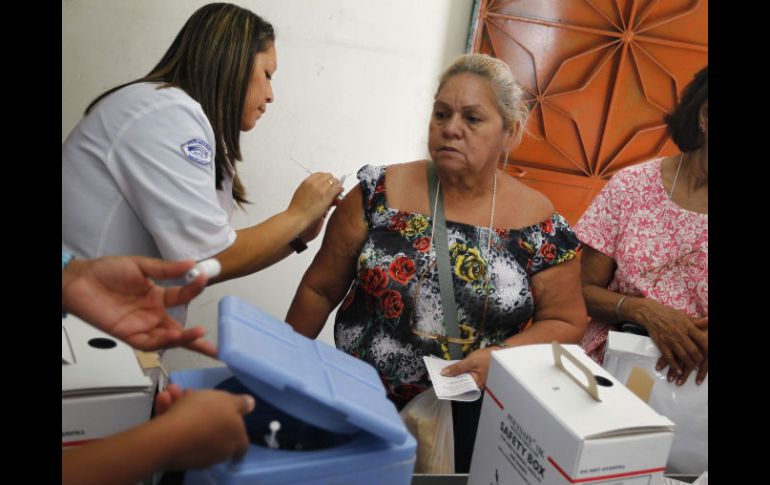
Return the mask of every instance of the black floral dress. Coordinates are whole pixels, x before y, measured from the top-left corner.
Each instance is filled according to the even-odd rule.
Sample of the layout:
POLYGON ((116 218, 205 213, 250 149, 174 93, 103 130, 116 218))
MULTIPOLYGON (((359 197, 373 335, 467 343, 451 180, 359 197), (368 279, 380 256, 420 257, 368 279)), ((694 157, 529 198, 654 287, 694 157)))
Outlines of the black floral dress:
MULTIPOLYGON (((377 369, 388 391, 388 396, 400 409, 413 397, 431 385, 422 358, 425 354, 450 359, 447 346, 436 340, 415 335, 411 328, 434 335, 444 335, 443 318, 435 250, 430 243, 432 219, 422 214, 402 212, 389 207, 385 190, 386 167, 366 165, 358 171, 358 178, 363 194, 365 219, 370 232, 357 260, 356 277, 336 316, 335 341, 338 348, 371 364, 377 369)), ((462 346, 464 355, 514 335, 532 318, 534 307, 530 278, 537 272, 575 257, 580 243, 564 218, 556 212, 550 218, 538 224, 519 229, 494 229, 488 254, 489 228, 447 221, 447 235, 461 338, 478 337, 475 343, 462 346), (488 291, 487 314, 483 317, 488 291)))

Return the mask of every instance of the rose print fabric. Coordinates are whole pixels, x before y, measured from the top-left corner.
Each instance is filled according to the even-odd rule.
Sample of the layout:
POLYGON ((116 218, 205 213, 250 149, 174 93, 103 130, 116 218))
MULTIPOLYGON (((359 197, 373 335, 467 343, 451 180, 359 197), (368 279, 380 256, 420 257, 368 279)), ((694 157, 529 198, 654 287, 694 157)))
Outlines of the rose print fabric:
MULTIPOLYGON (((692 212, 680 207, 670 200, 661 180, 661 158, 620 170, 612 177, 575 226, 575 230, 582 243, 612 258, 618 266, 607 289, 630 296, 650 298, 662 304, 684 311, 694 317, 708 317, 708 215, 692 212)), ((581 344, 588 354, 602 364, 608 331, 615 322, 603 322, 592 320, 581 344)))
MULTIPOLYGON (((448 349, 438 341, 413 335, 411 328, 433 335, 444 335, 443 319, 435 251, 430 243, 432 218, 423 214, 403 212, 388 206, 385 184, 386 168, 366 165, 357 173, 364 198, 364 213, 369 233, 357 260, 356 277, 337 314, 335 324, 335 339, 337 347, 373 365, 381 375, 390 399, 400 408, 431 384, 421 358, 425 355, 435 355, 449 360, 448 349)), ((476 343, 462 346, 464 354, 511 336, 530 320, 534 310, 530 279, 537 272, 574 258, 579 247, 579 241, 563 217, 555 212, 552 217, 538 224, 519 229, 492 229, 491 248, 487 253, 488 228, 447 221, 448 242, 460 331, 463 338, 479 337, 476 343), (484 304, 488 293, 487 313, 484 318, 484 304)))

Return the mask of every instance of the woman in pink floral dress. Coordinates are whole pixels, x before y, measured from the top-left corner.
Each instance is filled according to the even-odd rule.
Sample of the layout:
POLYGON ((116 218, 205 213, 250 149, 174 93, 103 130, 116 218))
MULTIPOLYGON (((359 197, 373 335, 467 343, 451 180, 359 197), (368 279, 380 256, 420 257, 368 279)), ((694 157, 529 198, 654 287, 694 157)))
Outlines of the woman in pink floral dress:
POLYGON ((596 361, 602 362, 609 329, 618 329, 620 322, 632 322, 644 327, 663 355, 657 365, 658 371, 669 367, 667 378, 681 386, 697 368, 696 383, 701 384, 708 372, 708 69, 706 66, 684 90, 680 104, 666 119, 670 134, 682 153, 671 157, 653 160, 621 170, 613 176, 574 228, 584 247, 581 264, 585 300, 592 319, 581 344, 596 361))

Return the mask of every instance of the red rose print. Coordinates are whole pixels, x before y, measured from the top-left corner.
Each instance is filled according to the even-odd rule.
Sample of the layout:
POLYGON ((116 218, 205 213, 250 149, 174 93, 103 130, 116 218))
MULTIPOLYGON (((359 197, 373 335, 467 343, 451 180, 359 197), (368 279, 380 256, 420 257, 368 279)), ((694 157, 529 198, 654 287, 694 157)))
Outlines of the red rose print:
POLYGON ((391 222, 390 229, 393 231, 402 231, 406 226, 406 217, 402 214, 397 214, 391 218, 391 222))
POLYGON ((375 193, 380 193, 384 192, 385 188, 384 186, 384 182, 380 182, 380 183, 376 185, 374 192, 375 193))
POLYGON ((381 296, 387 287, 388 277, 386 273, 380 268, 376 268, 372 269, 361 270, 360 278, 362 282, 363 289, 365 292, 375 296, 381 296))
POLYGON ((424 253, 428 252, 428 251, 430 247, 430 238, 428 237, 422 237, 414 241, 413 246, 413 247, 419 251, 424 253))
POLYGON ((400 292, 388 290, 381 301, 380 306, 384 313, 386 318, 395 318, 399 317, 403 309, 404 305, 402 301, 400 292))
POLYGON ((556 246, 551 243, 545 243, 541 248, 540 252, 546 262, 552 261, 556 256, 556 246))
POLYGON ((399 256, 389 265, 389 273, 391 278, 402 284, 406 284, 415 274, 415 264, 410 258, 403 256, 399 256))
POLYGON ((549 234, 553 234, 554 229, 552 220, 548 219, 540 224, 541 228, 545 233, 549 234))

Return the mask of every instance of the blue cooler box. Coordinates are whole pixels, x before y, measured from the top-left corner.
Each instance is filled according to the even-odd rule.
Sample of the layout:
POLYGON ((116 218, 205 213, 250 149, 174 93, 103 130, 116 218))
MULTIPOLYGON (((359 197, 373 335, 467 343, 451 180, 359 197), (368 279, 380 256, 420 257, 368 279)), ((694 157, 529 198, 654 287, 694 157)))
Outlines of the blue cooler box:
POLYGON ((406 429, 393 403, 388 400, 379 376, 372 366, 321 342, 309 339, 295 332, 291 326, 235 297, 227 296, 219 303, 219 357, 228 367, 186 370, 172 373, 169 379, 183 388, 201 389, 213 388, 234 377, 257 397, 257 407, 245 420, 253 441, 244 458, 237 462, 230 460, 205 469, 188 471, 185 476, 185 485, 245 485, 268 484, 318 485, 325 484, 346 485, 374 484, 393 485, 410 485, 415 461, 416 442, 406 429), (268 424, 274 420, 281 422, 281 429, 276 435, 277 441, 292 449, 272 449, 265 446, 262 436, 269 435, 268 424))

